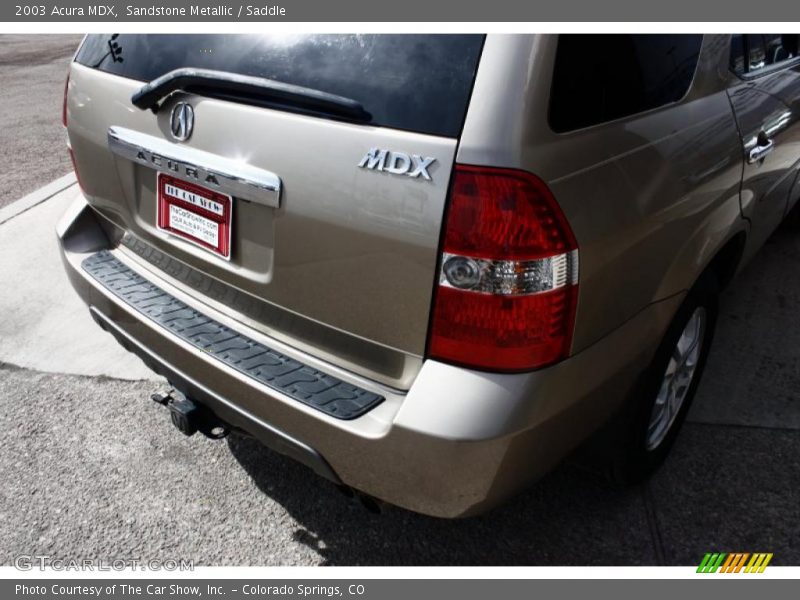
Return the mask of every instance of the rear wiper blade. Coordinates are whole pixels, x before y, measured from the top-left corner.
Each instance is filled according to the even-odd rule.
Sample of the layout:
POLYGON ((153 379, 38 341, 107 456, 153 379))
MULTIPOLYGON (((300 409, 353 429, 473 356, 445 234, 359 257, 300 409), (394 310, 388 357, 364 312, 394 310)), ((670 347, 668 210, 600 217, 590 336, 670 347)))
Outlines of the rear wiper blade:
POLYGON ((167 73, 142 86, 131 98, 132 104, 143 110, 150 109, 154 112, 158 112, 163 99, 178 90, 188 91, 195 90, 223 94, 227 97, 240 95, 245 99, 249 98, 273 102, 309 111, 322 112, 361 121, 371 121, 371 116, 358 101, 345 97, 310 88, 288 84, 269 79, 207 69, 181 68, 167 73))

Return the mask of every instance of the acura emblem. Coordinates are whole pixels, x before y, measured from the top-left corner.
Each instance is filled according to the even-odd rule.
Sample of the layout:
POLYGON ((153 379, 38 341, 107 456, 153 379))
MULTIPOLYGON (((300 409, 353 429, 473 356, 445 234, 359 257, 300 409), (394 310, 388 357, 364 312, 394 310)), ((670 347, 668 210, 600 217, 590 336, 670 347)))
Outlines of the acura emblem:
POLYGON ((194 112, 192 106, 185 102, 179 102, 172 109, 170 120, 170 126, 171 132, 174 138, 179 141, 186 141, 191 135, 193 130, 194 118, 194 112))

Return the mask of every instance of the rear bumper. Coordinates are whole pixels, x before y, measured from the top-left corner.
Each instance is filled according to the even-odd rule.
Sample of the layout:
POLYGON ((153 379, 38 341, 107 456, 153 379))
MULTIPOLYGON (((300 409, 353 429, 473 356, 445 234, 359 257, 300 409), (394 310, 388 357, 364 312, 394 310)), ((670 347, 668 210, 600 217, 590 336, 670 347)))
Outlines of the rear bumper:
POLYGON ((428 360, 407 392, 387 388, 292 349, 247 328, 174 288, 162 273, 153 272, 120 247, 111 249, 96 216, 80 196, 58 225, 63 261, 73 286, 90 309, 95 320, 127 348, 189 396, 208 406, 223 419, 251 433, 266 445, 305 464, 324 477, 411 510, 444 518, 475 514, 494 505, 547 471, 608 418, 619 406, 649 362, 656 345, 681 300, 680 296, 651 306, 594 346, 553 367, 532 373, 505 375, 473 371, 428 360), (81 265, 86 258, 104 249, 145 279, 205 315, 265 345, 354 386, 382 396, 385 400, 360 417, 342 421, 257 381, 198 348, 141 313, 100 284, 81 265))

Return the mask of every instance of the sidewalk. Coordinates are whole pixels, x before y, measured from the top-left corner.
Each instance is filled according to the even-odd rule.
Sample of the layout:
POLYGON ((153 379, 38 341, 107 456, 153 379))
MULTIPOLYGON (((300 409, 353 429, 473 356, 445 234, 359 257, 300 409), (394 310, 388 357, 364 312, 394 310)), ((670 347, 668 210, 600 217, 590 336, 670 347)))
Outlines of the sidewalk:
POLYGON ((138 358, 119 347, 113 338, 94 324, 86 307, 71 287, 61 263, 55 231, 56 224, 78 192, 72 175, 67 175, 0 210, 0 315, 0 361, 39 371, 110 377, 125 379, 158 379, 138 358))

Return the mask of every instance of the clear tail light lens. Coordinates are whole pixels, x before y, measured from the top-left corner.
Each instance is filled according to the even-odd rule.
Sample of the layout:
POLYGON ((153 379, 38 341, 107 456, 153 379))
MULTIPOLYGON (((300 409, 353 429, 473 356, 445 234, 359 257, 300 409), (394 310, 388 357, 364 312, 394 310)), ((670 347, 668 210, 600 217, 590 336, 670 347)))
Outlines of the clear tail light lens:
POLYGON ((428 354, 435 359, 475 368, 499 371, 523 371, 537 369, 563 359, 569 354, 576 311, 578 284, 578 248, 570 227, 549 189, 540 179, 525 171, 457 165, 444 233, 443 252, 435 300, 428 354))

